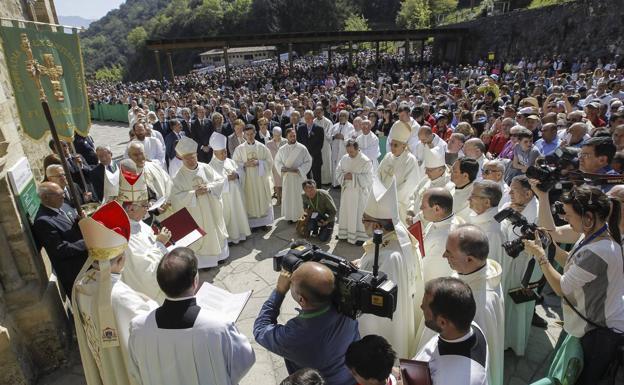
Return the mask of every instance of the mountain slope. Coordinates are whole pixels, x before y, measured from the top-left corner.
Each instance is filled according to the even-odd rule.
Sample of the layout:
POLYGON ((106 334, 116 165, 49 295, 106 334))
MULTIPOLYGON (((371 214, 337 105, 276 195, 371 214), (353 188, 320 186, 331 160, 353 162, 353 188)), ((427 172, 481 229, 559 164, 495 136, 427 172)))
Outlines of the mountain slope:
POLYGON ((58 16, 59 22, 59 24, 63 25, 79 27, 86 28, 90 27, 88 26, 95 20, 88 19, 78 16, 58 16))

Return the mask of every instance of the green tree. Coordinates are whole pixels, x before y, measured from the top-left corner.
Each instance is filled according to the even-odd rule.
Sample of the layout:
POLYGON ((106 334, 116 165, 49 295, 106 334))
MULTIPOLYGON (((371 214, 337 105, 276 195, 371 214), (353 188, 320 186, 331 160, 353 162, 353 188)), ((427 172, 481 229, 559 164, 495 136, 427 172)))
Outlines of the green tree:
POLYGON ((408 29, 429 28, 431 24, 432 11, 428 0, 403 0, 396 21, 399 26, 408 29))
POLYGON ((458 4, 458 0, 429 0, 429 7, 433 15, 440 15, 448 13, 456 9, 458 4))
POLYGON ((110 67, 111 68, 105 67, 100 69, 95 72, 95 78, 97 81, 118 82, 122 81, 123 77, 123 67, 119 64, 117 64, 110 67))
POLYGON ((148 36, 146 30, 142 26, 138 26, 130 31, 127 36, 127 40, 130 46, 136 50, 138 50, 143 47, 148 36))
POLYGON ((368 24, 368 20, 361 15, 354 14, 350 16, 345 20, 344 31, 370 31, 370 28, 368 24))

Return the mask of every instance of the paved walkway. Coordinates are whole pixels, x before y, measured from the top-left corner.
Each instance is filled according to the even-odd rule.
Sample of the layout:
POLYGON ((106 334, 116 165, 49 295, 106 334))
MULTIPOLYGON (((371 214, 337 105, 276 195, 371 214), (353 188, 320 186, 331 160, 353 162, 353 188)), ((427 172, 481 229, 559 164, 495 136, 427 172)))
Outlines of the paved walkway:
MULTIPOLYGON (((283 360, 262 348, 253 341, 252 326, 262 304, 274 287, 278 276, 272 269, 272 257, 278 251, 286 248, 291 240, 296 237, 294 226, 280 218, 279 207, 275 207, 276 223, 270 232, 256 231, 245 242, 230 247, 230 257, 227 263, 218 267, 200 272, 200 280, 209 282, 233 292, 240 292, 253 289, 253 295, 239 318, 237 325, 242 332, 251 339, 256 355, 256 363, 245 378, 241 381, 241 385, 278 385, 287 374, 283 360)), ((547 330, 533 328, 525 358, 517 358, 511 351, 507 351, 505 357, 505 385, 524 385, 541 378, 548 367, 553 347, 558 338, 561 328, 555 321, 560 318, 555 311, 538 306, 538 312, 550 322, 547 330)), ((75 348, 67 366, 41 379, 39 385, 78 385, 85 384, 79 357, 75 348)), ((107 144, 111 146, 115 157, 124 153, 127 141, 118 139, 127 137, 127 125, 94 125, 91 132, 96 144, 107 144)), ((321 246, 325 250, 352 260, 360 257, 362 253, 361 247, 352 246, 344 242, 338 242, 332 238, 328 245, 321 246)), ((296 314, 295 303, 289 295, 283 303, 279 321, 284 322, 296 314)), ((338 193, 333 189, 332 194, 337 204, 339 203, 338 193)))

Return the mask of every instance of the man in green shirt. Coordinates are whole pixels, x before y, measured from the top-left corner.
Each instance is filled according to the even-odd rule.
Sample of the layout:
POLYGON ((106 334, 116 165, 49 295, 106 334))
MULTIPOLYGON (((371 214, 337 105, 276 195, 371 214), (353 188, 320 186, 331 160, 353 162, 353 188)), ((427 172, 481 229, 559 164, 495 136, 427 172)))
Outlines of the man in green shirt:
POLYGON ((337 210, 334 202, 328 191, 321 189, 317 189, 317 185, 313 179, 309 179, 304 181, 302 185, 304 192, 302 196, 305 215, 299 222, 297 226, 298 231, 304 236, 317 235, 320 241, 325 242, 329 240, 332 234, 337 210))

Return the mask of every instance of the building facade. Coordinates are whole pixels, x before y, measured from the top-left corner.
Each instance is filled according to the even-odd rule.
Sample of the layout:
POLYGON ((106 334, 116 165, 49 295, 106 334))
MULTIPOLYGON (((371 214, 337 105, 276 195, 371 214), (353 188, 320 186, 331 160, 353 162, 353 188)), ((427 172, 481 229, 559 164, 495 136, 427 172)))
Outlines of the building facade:
MULTIPOLYGON (((261 46, 259 47, 232 48, 227 50, 229 65, 236 65, 251 64, 254 62, 270 59, 274 59, 276 56, 276 46, 261 46)), ((225 65, 225 61, 224 50, 220 49, 213 49, 200 54, 201 62, 203 66, 214 66, 216 67, 225 65)))

